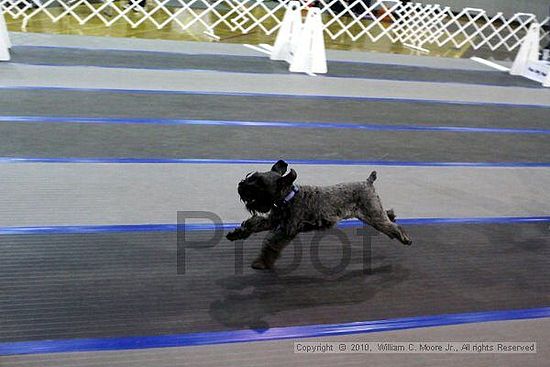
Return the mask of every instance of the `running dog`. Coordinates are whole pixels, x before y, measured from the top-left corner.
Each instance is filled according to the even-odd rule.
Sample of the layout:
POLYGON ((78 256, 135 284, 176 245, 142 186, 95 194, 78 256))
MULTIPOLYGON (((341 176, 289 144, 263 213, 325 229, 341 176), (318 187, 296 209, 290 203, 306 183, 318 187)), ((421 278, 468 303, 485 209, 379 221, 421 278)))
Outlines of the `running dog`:
POLYGON ((273 165, 270 171, 250 173, 238 185, 238 194, 252 216, 225 236, 231 241, 248 238, 251 234, 266 231, 270 232, 264 241, 260 255, 252 263, 252 268, 260 270, 272 269, 282 250, 301 232, 331 228, 343 219, 356 218, 385 234, 392 239, 397 239, 405 245, 412 245, 412 240, 396 222, 393 210, 384 210, 380 199, 376 192, 373 184, 377 176, 374 170, 365 181, 321 187, 317 186, 298 186, 294 184, 297 174, 293 168, 286 174, 288 165, 282 159, 273 165))

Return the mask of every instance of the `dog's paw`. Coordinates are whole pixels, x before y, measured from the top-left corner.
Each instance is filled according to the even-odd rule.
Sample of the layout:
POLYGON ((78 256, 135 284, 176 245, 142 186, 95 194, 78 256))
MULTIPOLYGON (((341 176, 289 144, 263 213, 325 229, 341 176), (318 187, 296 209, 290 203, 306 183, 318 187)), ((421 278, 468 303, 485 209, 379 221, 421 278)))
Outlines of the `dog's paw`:
POLYGON ((271 270, 271 267, 265 262, 263 258, 258 258, 252 262, 251 267, 252 268, 256 270, 271 270))
POLYGON ((226 238, 230 241, 235 241, 243 238, 242 234, 242 230, 238 228, 228 233, 227 232, 226 238))

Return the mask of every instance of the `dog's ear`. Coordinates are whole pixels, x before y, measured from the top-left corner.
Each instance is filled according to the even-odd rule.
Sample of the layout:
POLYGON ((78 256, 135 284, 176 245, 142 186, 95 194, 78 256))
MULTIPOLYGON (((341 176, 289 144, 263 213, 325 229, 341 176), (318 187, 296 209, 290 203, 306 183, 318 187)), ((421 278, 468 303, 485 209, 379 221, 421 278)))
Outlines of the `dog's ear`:
POLYGON ((277 172, 278 173, 282 175, 287 171, 288 164, 284 161, 283 160, 279 160, 272 166, 271 171, 277 172))
POLYGON ((285 188, 291 186, 296 179, 297 178, 297 174, 294 169, 291 169, 289 173, 282 177, 278 179, 278 184, 280 189, 285 188))

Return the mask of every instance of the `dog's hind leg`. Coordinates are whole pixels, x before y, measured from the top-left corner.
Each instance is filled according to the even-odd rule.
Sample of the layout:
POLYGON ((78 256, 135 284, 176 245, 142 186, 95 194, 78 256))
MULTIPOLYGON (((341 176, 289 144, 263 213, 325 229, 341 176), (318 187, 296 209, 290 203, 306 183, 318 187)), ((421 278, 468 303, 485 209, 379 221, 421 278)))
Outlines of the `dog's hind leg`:
POLYGON ((356 210, 355 216, 362 221, 379 231, 385 234, 392 239, 397 239, 405 245, 411 245, 412 241, 405 231, 400 226, 395 223, 395 214, 392 209, 385 211, 380 198, 373 187, 372 183, 376 178, 376 173, 374 170, 367 181, 367 186, 365 190, 361 192, 361 205, 356 210))
MULTIPOLYGON (((404 230, 397 224, 393 222, 391 216, 386 213, 388 212, 381 211, 380 214, 375 217, 370 216, 362 213, 357 215, 357 218, 363 222, 371 226, 380 232, 386 234, 389 238, 394 239, 398 239, 402 243, 406 245, 412 245, 412 240, 404 230)), ((394 215, 393 219, 395 219, 394 215)))
POLYGON ((392 239, 396 238, 402 243, 406 245, 412 245, 412 240, 408 235, 402 228, 402 227, 390 221, 380 222, 376 222, 368 223, 379 231, 385 234, 392 239))

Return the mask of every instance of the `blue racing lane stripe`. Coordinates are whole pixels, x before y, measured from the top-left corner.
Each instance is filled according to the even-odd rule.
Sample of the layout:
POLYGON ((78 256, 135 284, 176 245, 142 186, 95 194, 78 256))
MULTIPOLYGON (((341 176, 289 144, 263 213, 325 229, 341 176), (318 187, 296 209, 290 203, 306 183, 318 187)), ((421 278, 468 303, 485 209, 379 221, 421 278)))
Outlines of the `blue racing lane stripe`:
MULTIPOLYGON (((83 164, 218 164, 222 165, 265 164, 272 164, 279 159, 217 159, 169 158, 113 158, 91 157, 82 158, 50 157, 0 157, 0 164, 35 163, 60 163, 83 164)), ((287 163, 299 165, 328 165, 351 166, 389 166, 412 167, 461 167, 484 168, 546 168, 550 167, 550 162, 439 162, 405 161, 363 160, 315 160, 293 159, 286 159, 287 163)))
POLYGON ((51 340, 20 342, 12 342, 0 343, 0 356, 31 354, 97 351, 130 350, 175 347, 182 347, 236 343, 320 337, 333 337, 347 335, 430 327, 435 327, 486 322, 534 319, 550 317, 550 307, 497 311, 493 311, 425 316, 335 324, 281 327, 259 330, 243 330, 166 335, 118 337, 79 339, 51 340))
POLYGON ((154 118, 124 118, 102 117, 80 117, 58 116, 34 116, 6 115, 0 117, 0 122, 23 123, 78 123, 101 124, 112 124, 131 125, 136 124, 159 125, 194 125, 217 126, 256 127, 281 128, 324 129, 345 129, 375 131, 396 131, 419 132, 443 132, 476 133, 521 134, 550 134, 550 129, 497 128, 464 127, 456 126, 392 125, 371 123, 363 124, 319 122, 298 122, 276 121, 250 121, 216 120, 176 119, 154 118))
POLYGON ((287 98, 294 98, 320 100, 350 100, 388 102, 419 103, 440 104, 446 104, 470 106, 488 106, 503 107, 526 108, 539 108, 550 109, 550 104, 545 105, 537 104, 522 104, 495 102, 483 102, 444 100, 425 99, 394 97, 341 96, 327 95, 316 95, 269 93, 234 92, 210 91, 161 90, 128 89, 100 88, 62 87, 38 86, 0 86, 0 90, 4 90, 55 91, 107 93, 128 94, 145 94, 188 95, 221 96, 248 97, 287 98))
MULTIPOLYGON (((124 225, 90 225, 68 226, 42 226, 0 227, 0 235, 46 234, 79 234, 102 233, 141 232, 172 232, 177 230, 186 231, 199 231, 230 230, 238 226, 240 223, 198 223, 196 224, 146 224, 124 225)), ((397 219, 398 223, 404 225, 441 225, 464 224, 501 224, 550 222, 550 216, 538 216, 534 217, 469 217, 447 218, 405 218, 397 219)), ((344 228, 363 226, 364 224, 358 220, 347 220, 340 223, 337 227, 344 228)))

